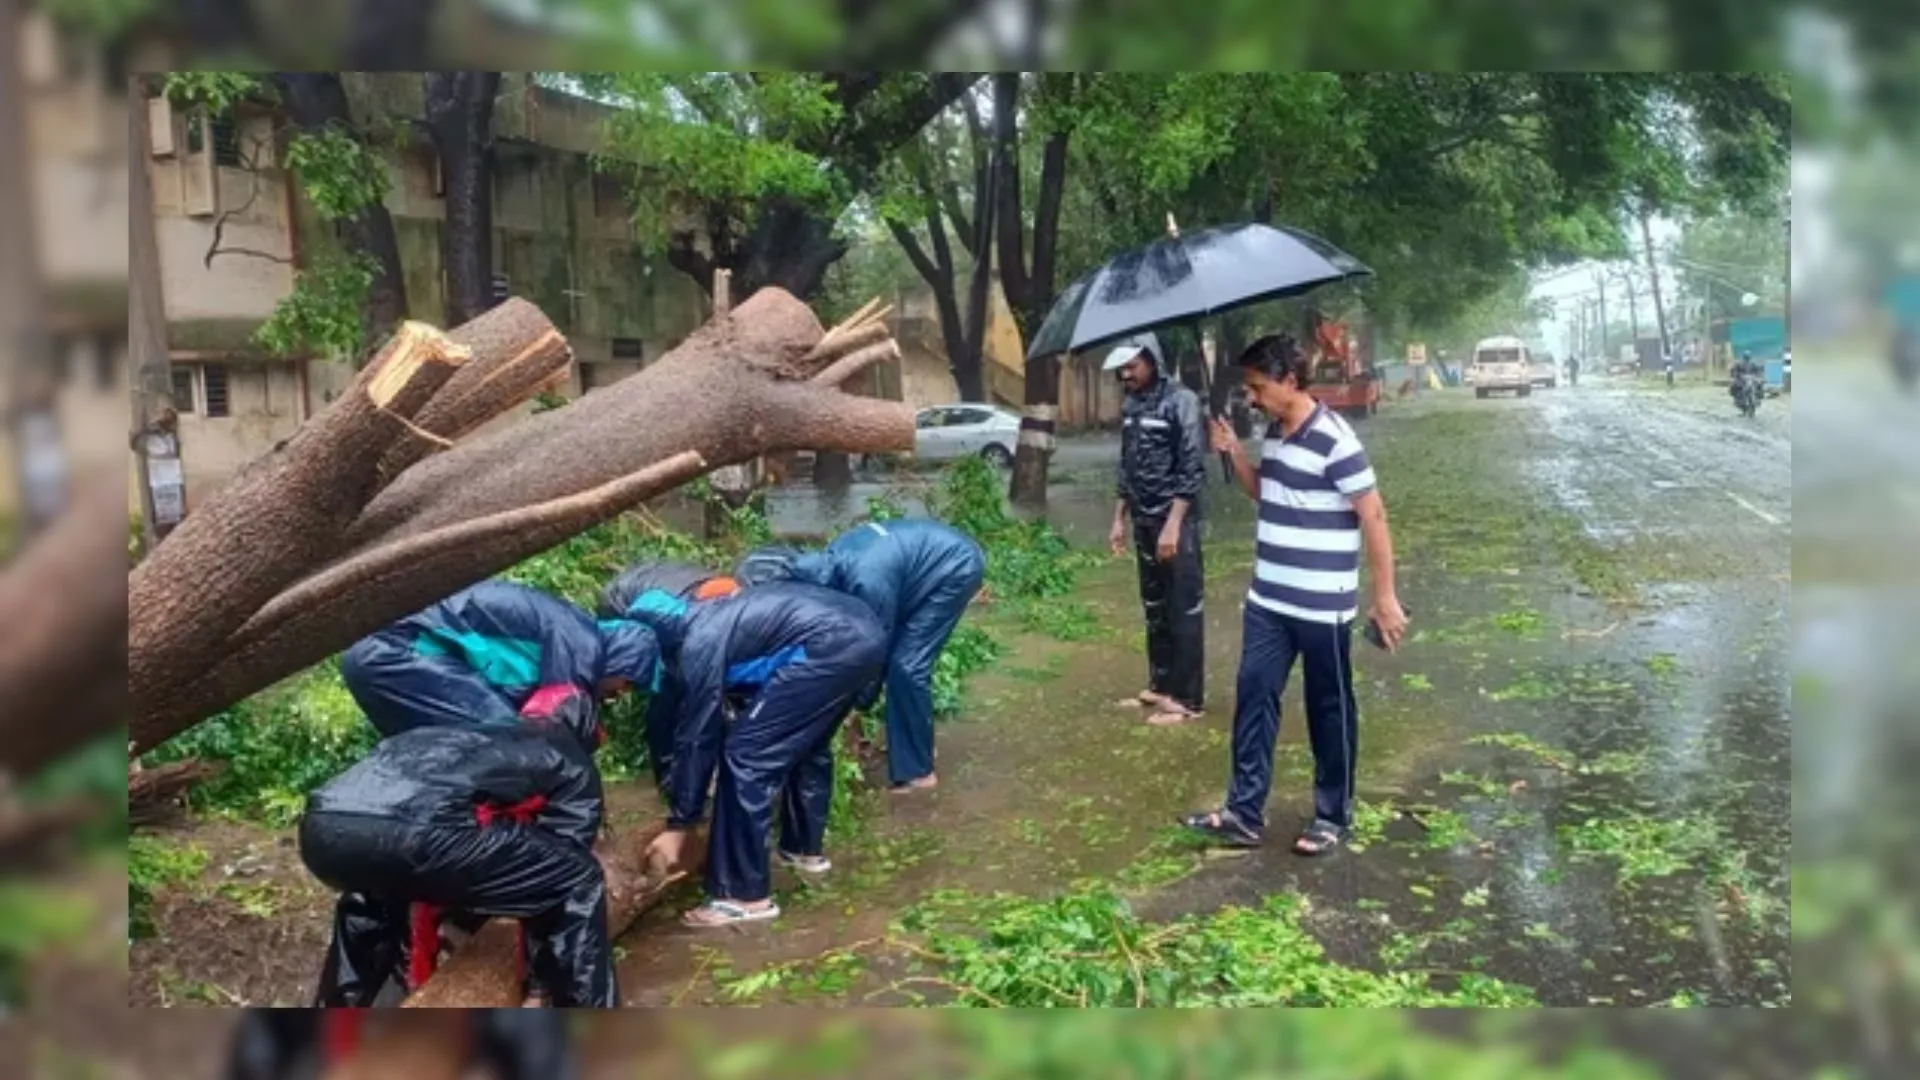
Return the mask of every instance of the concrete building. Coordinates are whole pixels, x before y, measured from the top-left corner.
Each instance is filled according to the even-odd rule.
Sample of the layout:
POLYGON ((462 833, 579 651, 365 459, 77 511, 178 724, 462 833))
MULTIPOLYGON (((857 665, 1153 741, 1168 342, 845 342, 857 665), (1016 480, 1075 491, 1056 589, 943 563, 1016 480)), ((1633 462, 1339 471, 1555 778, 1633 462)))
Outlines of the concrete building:
MULTIPOLYGON (((153 181, 174 382, 190 505, 230 478, 241 465, 285 438, 347 385, 353 371, 340 357, 271 357, 252 342, 254 332, 293 288, 294 272, 336 243, 331 228, 308 206, 275 153, 275 117, 260 108, 243 109, 229 119, 209 119, 156 100, 150 103, 153 136, 145 164, 153 181)), ((496 107, 493 254, 496 291, 524 297, 539 305, 573 344, 576 360, 570 397, 608 384, 656 359, 706 319, 707 302, 696 284, 640 248, 618 183, 592 169, 605 107, 538 87, 522 76, 508 75, 496 107)), ((445 201, 435 153, 412 122, 423 114, 423 82, 417 74, 352 74, 342 77, 357 122, 368 130, 396 132, 386 203, 394 222, 411 317, 443 325, 446 284, 442 253, 445 201)))

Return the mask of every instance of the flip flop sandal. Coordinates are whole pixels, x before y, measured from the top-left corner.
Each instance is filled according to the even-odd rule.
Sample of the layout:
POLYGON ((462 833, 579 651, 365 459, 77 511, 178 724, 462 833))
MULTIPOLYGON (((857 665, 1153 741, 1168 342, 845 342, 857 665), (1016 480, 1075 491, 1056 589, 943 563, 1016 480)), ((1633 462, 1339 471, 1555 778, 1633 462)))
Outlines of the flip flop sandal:
POLYGON ((1154 726, 1172 726, 1188 722, 1203 717, 1203 712, 1185 707, 1176 703, 1168 703, 1163 705, 1154 713, 1147 718, 1145 722, 1154 726))
POLYGON ((911 781, 889 785, 889 792, 895 794, 906 794, 937 789, 937 783, 919 783, 911 781))
POLYGON ((823 855, 798 855, 779 850, 775 855, 780 862, 798 872, 805 874, 820 874, 828 872, 831 868, 831 861, 823 855))
POLYGON ((1309 825, 1295 841, 1293 847, 1294 853, 1306 857, 1318 857, 1336 849, 1345 841, 1345 830, 1330 822, 1320 819, 1309 825))
POLYGON ((1261 844, 1261 837, 1238 820, 1230 811, 1221 809, 1191 814, 1180 819, 1180 825, 1195 831, 1224 846, 1236 848, 1255 848, 1261 844))
POLYGON ((687 913, 682 919, 683 925, 696 929, 716 929, 730 926, 776 919, 782 914, 778 904, 772 904, 763 909, 749 909, 730 901, 713 900, 687 913))

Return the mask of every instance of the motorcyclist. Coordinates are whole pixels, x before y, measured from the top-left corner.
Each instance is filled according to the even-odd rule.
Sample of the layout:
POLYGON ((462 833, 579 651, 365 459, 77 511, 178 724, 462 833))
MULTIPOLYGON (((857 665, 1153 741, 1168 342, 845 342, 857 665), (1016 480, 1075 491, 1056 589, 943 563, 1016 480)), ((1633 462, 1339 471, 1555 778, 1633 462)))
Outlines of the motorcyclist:
POLYGON ((1761 367, 1754 359, 1750 351, 1745 351, 1732 368, 1729 388, 1730 395, 1743 410, 1747 408, 1746 402, 1749 396, 1757 394, 1760 383, 1764 376, 1761 367))

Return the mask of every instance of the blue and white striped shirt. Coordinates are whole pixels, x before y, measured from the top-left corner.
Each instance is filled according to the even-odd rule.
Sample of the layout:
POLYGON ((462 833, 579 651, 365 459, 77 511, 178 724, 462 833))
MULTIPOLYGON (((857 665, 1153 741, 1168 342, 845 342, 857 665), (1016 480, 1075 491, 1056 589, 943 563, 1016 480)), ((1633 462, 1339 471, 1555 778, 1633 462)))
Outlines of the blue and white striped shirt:
POLYGON ((1358 438, 1344 419, 1319 404, 1293 436, 1283 438, 1278 422, 1269 429, 1262 451, 1255 576, 1247 600, 1282 615, 1336 625, 1357 617, 1361 534, 1353 500, 1376 487, 1375 475, 1358 438))

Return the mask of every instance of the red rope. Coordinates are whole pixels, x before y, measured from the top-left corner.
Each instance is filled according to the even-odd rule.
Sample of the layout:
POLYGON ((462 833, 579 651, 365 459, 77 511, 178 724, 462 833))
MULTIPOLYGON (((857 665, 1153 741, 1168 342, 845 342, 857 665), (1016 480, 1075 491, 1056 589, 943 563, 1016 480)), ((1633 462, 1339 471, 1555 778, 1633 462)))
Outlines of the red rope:
POLYGON ((417 990, 429 980, 436 970, 440 944, 439 929, 443 911, 440 907, 416 902, 410 909, 410 949, 408 978, 411 988, 417 990))
POLYGON ((359 1046, 366 1010, 353 1008, 323 1009, 322 1056, 326 1064, 340 1063, 353 1055, 359 1046))

